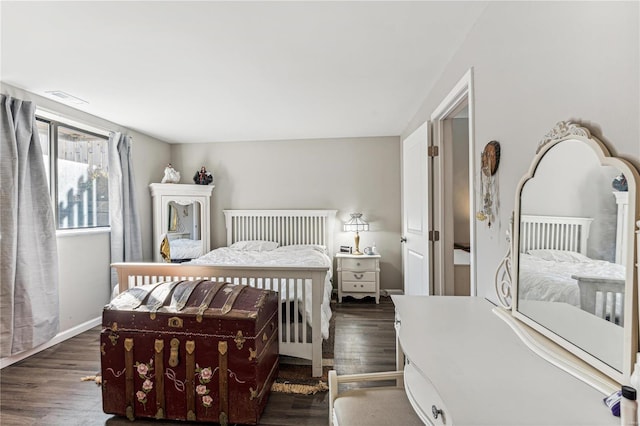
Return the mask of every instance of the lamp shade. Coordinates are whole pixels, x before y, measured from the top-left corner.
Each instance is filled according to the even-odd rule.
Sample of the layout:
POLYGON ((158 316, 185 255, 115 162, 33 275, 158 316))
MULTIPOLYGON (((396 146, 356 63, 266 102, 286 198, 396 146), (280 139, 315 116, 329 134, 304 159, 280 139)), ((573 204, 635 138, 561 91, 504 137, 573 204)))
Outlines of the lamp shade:
POLYGON ((361 218, 362 214, 360 213, 351 213, 350 215, 351 217, 343 226, 344 231, 348 232, 352 232, 369 231, 369 224, 361 218))

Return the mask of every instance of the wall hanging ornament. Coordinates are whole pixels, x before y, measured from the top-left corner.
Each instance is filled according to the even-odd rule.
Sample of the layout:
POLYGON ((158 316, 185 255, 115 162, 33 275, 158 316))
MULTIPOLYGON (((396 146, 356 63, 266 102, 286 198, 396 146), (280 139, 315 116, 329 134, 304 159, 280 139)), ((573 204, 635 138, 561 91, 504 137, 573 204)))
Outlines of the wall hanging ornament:
POLYGON ((496 185, 494 176, 498 169, 500 158, 500 144, 496 141, 490 141, 485 147, 481 154, 481 171, 480 175, 482 208, 476 214, 476 218, 481 221, 487 221, 488 226, 491 227, 494 217, 496 185))

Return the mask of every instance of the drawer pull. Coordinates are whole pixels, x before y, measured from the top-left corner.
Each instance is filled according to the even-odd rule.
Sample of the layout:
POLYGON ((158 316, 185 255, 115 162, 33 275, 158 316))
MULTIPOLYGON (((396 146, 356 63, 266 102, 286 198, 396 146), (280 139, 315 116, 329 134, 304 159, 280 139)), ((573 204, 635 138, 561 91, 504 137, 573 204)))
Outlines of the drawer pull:
POLYGON ((436 405, 432 405, 432 414, 434 418, 435 419, 436 419, 441 415, 443 415, 443 411, 440 409, 438 409, 436 405))
POLYGON ((364 276, 364 274, 363 273, 357 274, 359 273, 354 273, 354 278, 360 280, 358 279, 362 279, 364 276))

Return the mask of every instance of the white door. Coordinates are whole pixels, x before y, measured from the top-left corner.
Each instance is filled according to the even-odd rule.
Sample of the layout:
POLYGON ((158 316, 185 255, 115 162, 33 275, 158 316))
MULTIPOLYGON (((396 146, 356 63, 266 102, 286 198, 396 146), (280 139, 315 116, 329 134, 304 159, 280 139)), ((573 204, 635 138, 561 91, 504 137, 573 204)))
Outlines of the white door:
POLYGON ((427 121, 417 129, 402 142, 402 196, 403 216, 402 220, 403 238, 403 249, 404 293, 408 295, 430 295, 430 278, 429 273, 430 267, 429 244, 429 212, 428 208, 429 190, 429 160, 427 156, 429 125, 427 121))

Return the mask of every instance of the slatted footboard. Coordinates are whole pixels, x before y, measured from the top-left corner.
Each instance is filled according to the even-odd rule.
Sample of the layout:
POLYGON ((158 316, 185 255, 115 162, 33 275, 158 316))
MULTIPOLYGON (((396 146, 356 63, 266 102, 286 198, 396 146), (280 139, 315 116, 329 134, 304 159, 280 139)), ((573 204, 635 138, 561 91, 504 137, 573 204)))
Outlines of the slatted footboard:
POLYGON ((280 325, 279 332, 280 354, 311 360, 313 377, 322 377, 321 307, 323 300, 325 279, 328 269, 324 267, 276 267, 195 265, 151 263, 116 263, 111 266, 117 271, 120 292, 132 287, 163 281, 207 279, 214 281, 221 281, 244 285, 249 285, 258 288, 278 291, 283 301, 280 305, 279 314, 280 325), (309 287, 311 291, 311 324, 307 320, 307 303, 309 287))

